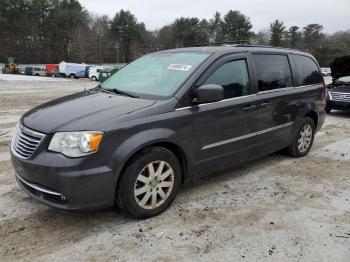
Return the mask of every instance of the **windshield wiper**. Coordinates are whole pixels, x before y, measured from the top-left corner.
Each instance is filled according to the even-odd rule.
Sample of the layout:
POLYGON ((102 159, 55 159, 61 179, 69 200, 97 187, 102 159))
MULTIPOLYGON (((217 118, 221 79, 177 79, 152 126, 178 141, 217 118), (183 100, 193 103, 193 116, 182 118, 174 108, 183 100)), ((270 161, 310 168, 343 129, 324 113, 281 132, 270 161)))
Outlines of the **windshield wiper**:
POLYGON ((109 91, 113 91, 114 93, 123 95, 128 96, 134 98, 138 98, 140 97, 129 93, 128 92, 117 89, 109 89, 109 91))
POLYGON ((98 85, 97 88, 104 92, 108 93, 112 93, 119 94, 127 96, 134 98, 139 98, 139 96, 134 95, 124 91, 117 89, 105 89, 100 85, 98 85))

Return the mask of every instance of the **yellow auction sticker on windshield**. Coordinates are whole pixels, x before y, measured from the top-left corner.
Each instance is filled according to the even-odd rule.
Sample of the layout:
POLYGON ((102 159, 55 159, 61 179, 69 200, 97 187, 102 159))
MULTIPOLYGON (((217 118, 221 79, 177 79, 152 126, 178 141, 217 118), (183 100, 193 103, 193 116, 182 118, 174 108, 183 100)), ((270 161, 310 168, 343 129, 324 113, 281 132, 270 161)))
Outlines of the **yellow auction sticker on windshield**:
POLYGON ((191 65, 179 64, 172 64, 166 69, 170 70, 185 71, 187 71, 193 67, 191 65))

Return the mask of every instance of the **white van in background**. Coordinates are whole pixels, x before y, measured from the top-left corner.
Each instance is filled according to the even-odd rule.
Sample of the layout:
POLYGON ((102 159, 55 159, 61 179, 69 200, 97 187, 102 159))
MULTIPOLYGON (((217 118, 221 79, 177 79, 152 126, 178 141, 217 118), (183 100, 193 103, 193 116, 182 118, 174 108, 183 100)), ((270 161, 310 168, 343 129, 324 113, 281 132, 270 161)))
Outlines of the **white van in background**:
POLYGON ((98 66, 93 66, 89 68, 89 76, 88 76, 90 80, 94 81, 98 81, 99 79, 100 72, 103 70, 108 69, 108 67, 98 66))
POLYGON ((41 66, 34 66, 33 69, 33 75, 36 76, 46 76, 46 72, 45 67, 41 66))
POLYGON ((82 78, 86 77, 86 71, 89 66, 85 64, 71 63, 67 63, 63 61, 59 65, 59 71, 60 75, 71 78, 82 78))

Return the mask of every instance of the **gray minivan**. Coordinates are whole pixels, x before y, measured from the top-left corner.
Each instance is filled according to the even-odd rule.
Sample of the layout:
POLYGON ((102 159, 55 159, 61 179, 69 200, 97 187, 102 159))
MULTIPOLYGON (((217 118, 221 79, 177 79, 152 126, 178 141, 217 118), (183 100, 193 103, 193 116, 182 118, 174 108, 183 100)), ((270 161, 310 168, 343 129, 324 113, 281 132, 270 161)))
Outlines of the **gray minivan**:
POLYGON ((136 60, 114 74, 104 82, 95 88, 57 99, 37 107, 24 114, 17 125, 11 147, 12 162, 19 185, 34 198, 49 205, 64 209, 83 209, 102 208, 114 206, 134 217, 143 218, 157 215, 167 209, 173 201, 181 184, 245 163, 276 151, 283 150, 293 157, 304 157, 311 148, 315 134, 324 124, 326 96, 324 81, 319 67, 314 56, 295 50, 239 44, 234 45, 186 48, 163 51, 147 55, 136 60))

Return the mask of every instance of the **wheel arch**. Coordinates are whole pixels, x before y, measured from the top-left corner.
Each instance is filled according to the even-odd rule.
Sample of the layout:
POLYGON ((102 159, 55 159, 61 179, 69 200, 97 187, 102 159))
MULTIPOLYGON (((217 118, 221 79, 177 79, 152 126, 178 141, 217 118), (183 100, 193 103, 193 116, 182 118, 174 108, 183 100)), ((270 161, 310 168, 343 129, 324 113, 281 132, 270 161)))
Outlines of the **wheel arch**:
POLYGON ((165 148, 172 152, 178 160, 181 166, 182 172, 182 182, 184 181, 189 169, 189 154, 185 151, 183 147, 173 140, 171 138, 175 131, 168 129, 152 129, 143 131, 131 137, 127 140, 122 143, 116 150, 113 155, 111 159, 111 165, 116 179, 115 184, 117 189, 119 185, 120 179, 124 172, 127 166, 134 157, 143 150, 150 147, 156 147, 156 146, 165 148))
POLYGON ((317 129, 319 119, 318 118, 318 114, 314 111, 310 111, 304 116, 309 117, 314 121, 315 127, 317 129))

